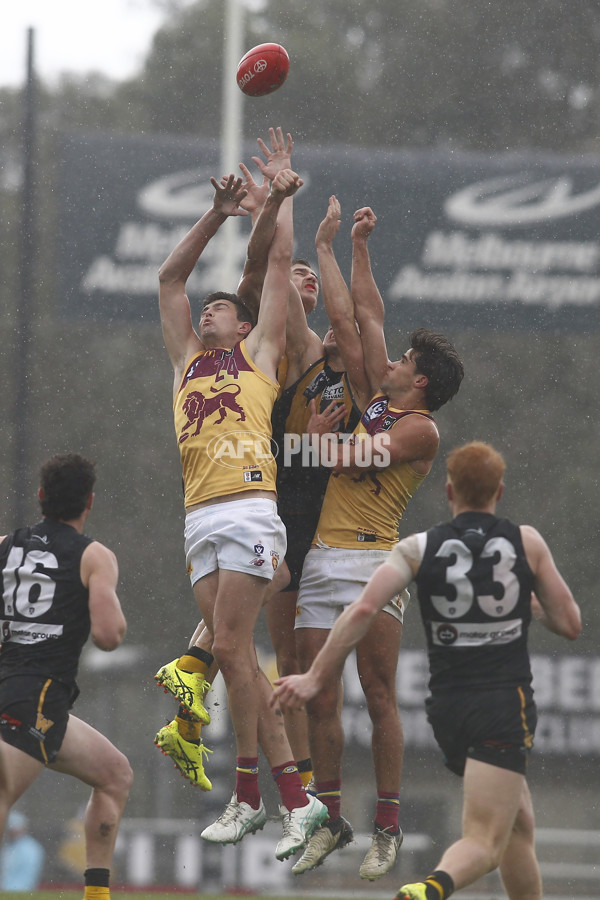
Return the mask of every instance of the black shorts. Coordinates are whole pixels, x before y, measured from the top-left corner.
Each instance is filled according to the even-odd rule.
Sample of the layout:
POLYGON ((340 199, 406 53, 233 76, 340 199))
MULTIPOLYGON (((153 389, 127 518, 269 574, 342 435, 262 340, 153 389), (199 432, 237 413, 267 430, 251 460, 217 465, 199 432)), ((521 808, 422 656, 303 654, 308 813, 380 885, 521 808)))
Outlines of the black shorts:
POLYGON ((42 676, 20 676, 6 677, 0 683, 0 737, 6 742, 45 764, 52 763, 59 751, 65 735, 71 706, 74 698, 73 691, 69 686, 42 676))
POLYGON ((435 738, 444 756, 445 765, 453 772, 462 776, 467 758, 475 759, 498 767, 525 774, 537 722, 537 714, 531 686, 466 692, 462 690, 438 692, 426 700, 427 717, 433 729, 435 738))

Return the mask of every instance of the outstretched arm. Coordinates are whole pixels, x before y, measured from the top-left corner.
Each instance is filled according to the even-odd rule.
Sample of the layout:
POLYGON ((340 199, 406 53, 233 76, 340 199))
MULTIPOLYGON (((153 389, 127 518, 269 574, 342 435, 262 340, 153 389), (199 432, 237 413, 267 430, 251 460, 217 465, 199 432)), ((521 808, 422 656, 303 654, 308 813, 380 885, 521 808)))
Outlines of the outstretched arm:
POLYGON ((248 243, 247 256, 241 281, 238 286, 237 293, 253 314, 256 322, 268 260, 268 253, 274 236, 275 222, 267 218, 262 219, 260 228, 257 227, 261 211, 268 195, 270 184, 278 172, 291 167, 291 157, 293 142, 289 132, 285 140, 281 128, 269 128, 271 151, 260 137, 258 143, 266 158, 266 163, 258 157, 253 157, 263 176, 262 184, 258 185, 254 180, 249 170, 243 163, 239 165, 245 180, 244 184, 247 194, 241 204, 252 217, 253 229, 248 243))
POLYGON ((285 169, 277 174, 272 184, 271 189, 260 216, 274 216, 277 223, 273 240, 269 250, 267 270, 264 283, 257 325, 249 334, 246 340, 246 347, 257 366, 270 378, 275 380, 277 366, 284 352, 293 239, 293 209, 292 198, 303 182, 291 169, 285 169))
POLYGON ((241 178, 230 175, 222 185, 211 177, 211 183, 215 189, 213 205, 174 249, 159 270, 159 303, 164 341, 174 369, 176 383, 187 360, 197 350, 203 349, 192 323, 190 304, 186 292, 186 283, 202 253, 211 239, 229 216, 248 214, 239 206, 245 194, 241 178))
POLYGON ((388 363, 388 357, 384 331, 384 304, 373 276, 368 248, 368 239, 374 228, 377 218, 370 207, 363 207, 355 212, 352 233, 352 243, 353 247, 352 260, 351 290, 365 357, 365 366, 372 394, 377 392, 388 363))
POLYGON ((545 541, 535 528, 525 525, 520 528, 527 559, 535 577, 535 596, 532 600, 532 611, 535 618, 549 630, 570 640, 575 640, 581 632, 581 615, 579 607, 575 601, 569 588, 557 568, 549 548, 545 541))
POLYGON ((251 312, 255 322, 257 321, 263 285, 267 267, 269 249, 275 233, 276 217, 261 214, 270 189, 270 182, 265 178, 260 186, 256 184, 250 172, 244 164, 239 164, 244 176, 244 186, 248 193, 242 204, 252 217, 253 226, 249 239, 243 273, 237 288, 237 294, 251 312))
POLYGON ((294 283, 289 281, 288 310, 286 325, 286 335, 285 352, 288 362, 286 381, 286 386, 295 383, 300 376, 315 362, 324 356, 323 341, 313 330, 309 328, 306 315, 298 289, 294 283))
POLYGON ((318 229, 315 239, 324 305, 355 397, 360 408, 364 407, 371 396, 370 387, 366 376, 363 349, 360 336, 356 325, 353 301, 343 277, 333 250, 333 241, 338 232, 341 218, 341 207, 336 197, 332 195, 329 199, 327 214, 318 229))

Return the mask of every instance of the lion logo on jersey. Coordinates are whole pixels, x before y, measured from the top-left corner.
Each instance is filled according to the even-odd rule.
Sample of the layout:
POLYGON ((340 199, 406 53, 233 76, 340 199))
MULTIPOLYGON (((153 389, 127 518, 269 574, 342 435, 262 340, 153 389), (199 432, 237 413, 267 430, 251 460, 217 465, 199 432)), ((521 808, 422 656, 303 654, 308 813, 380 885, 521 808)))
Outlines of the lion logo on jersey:
POLYGON ((182 432, 179 438, 179 443, 183 443, 190 435, 194 436, 199 434, 205 420, 212 415, 218 412, 219 417, 214 424, 219 424, 224 421, 229 412, 238 415, 237 422, 245 421, 246 417, 243 409, 235 399, 241 391, 240 385, 234 385, 232 392, 226 389, 230 386, 226 385, 219 389, 211 387, 210 391, 219 396, 207 397, 200 391, 191 391, 187 396, 183 406, 183 412, 188 416, 188 421, 183 427, 182 432), (196 429, 191 433, 189 429, 196 423, 196 429))
MULTIPOLYGON (((369 488, 369 491, 378 497, 382 489, 382 485, 375 472, 362 472, 356 476, 350 476, 352 482, 357 483, 362 483, 368 480, 373 486, 369 488)), ((332 472, 333 478, 338 476, 342 473, 332 472)))

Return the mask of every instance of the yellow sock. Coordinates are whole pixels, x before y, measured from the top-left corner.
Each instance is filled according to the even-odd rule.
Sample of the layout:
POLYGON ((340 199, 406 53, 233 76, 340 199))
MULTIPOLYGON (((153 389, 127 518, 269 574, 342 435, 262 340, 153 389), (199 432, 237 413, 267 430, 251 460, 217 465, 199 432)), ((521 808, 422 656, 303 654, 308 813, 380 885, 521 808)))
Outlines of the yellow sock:
POLYGON ((84 900, 110 900, 110 891, 108 887, 94 886, 84 886, 84 900))
POLYGON ((203 661, 198 659, 194 656, 184 653, 176 663, 176 667, 184 671, 192 673, 199 673, 205 676, 208 671, 208 665, 203 661))
POLYGON ((201 722, 192 720, 189 718, 184 718, 178 715, 175 717, 178 727, 179 734, 185 741, 195 741, 200 740, 201 726, 201 722))
POLYGON ((303 787, 307 787, 311 780, 313 776, 313 770, 299 772, 300 777, 303 787))

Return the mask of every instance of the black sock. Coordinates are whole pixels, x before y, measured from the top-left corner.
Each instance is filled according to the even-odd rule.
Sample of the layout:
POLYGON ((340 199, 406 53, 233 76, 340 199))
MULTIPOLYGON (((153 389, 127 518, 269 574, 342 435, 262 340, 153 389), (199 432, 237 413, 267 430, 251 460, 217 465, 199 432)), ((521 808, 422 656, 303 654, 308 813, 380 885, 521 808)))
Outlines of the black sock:
POLYGON ((209 669, 214 661, 214 656, 210 652, 194 646, 187 649, 183 655, 191 656, 206 664, 209 669))
POLYGON ((109 887, 110 870, 103 868, 90 868, 85 870, 84 875, 84 882, 86 886, 103 887, 109 887))
POLYGON ((436 870, 425 880, 427 900, 446 900, 454 891, 454 883, 451 877, 445 872, 441 870, 436 870), (440 895, 440 888, 443 893, 440 895))

